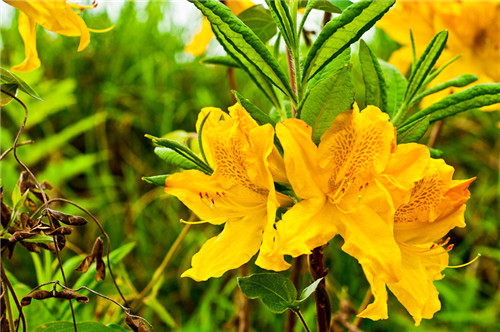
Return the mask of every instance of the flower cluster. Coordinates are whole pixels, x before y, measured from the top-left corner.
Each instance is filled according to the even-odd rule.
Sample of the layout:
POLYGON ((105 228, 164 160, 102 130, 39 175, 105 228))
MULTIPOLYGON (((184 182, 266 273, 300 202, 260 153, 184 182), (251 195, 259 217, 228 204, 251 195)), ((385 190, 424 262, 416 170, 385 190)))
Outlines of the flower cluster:
POLYGON ((202 141, 207 161, 214 171, 211 175, 193 169, 168 176, 164 191, 177 197, 204 221, 214 224, 225 224, 222 232, 206 242, 192 260, 192 268, 182 274, 198 281, 216 277, 247 262, 259 251, 256 264, 263 268, 278 271, 289 268, 284 255, 297 256, 310 253, 314 248, 327 244, 337 233, 345 240, 342 249, 359 261, 371 286, 375 301, 358 315, 375 320, 387 318, 387 287, 409 311, 418 326, 422 318, 430 318, 441 307, 433 281, 442 278, 441 272, 447 267, 449 246, 440 239, 453 227, 464 227, 465 203, 469 197, 468 186, 474 179, 460 181, 452 180, 453 168, 440 159, 431 159, 427 147, 414 143, 396 145, 395 129, 385 113, 372 105, 361 111, 356 107, 337 116, 328 130, 324 133, 318 146, 311 140, 311 127, 300 119, 287 119, 277 124, 275 129, 269 124, 259 126, 241 105, 237 104, 229 109, 229 115, 216 108, 205 108, 200 112, 197 130, 203 122, 202 141), (293 188, 293 197, 278 192, 274 183, 293 188), (284 151, 283 158, 274 145, 275 133, 284 151), (277 209, 287 211, 277 219, 277 209))

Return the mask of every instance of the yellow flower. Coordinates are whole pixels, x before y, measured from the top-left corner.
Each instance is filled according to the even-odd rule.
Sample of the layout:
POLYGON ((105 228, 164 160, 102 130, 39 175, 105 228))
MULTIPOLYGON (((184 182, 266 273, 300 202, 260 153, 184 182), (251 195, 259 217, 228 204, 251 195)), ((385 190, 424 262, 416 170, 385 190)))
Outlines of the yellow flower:
MULTIPOLYGON (((448 266, 448 252, 453 246, 444 247, 448 241, 433 243, 442 238, 453 228, 465 226, 464 218, 465 204, 470 195, 468 187, 474 179, 457 181, 452 179, 454 169, 446 164, 442 159, 434 160, 427 156, 428 166, 423 168, 425 172, 422 179, 414 183, 410 190, 394 191, 394 184, 404 180, 405 175, 401 173, 393 173, 385 179, 387 187, 394 195, 397 208, 394 218, 394 235, 400 249, 402 257, 402 270, 401 279, 396 282, 384 282, 379 276, 363 266, 365 274, 370 284, 375 300, 358 316, 369 318, 374 320, 387 318, 387 297, 386 284, 414 318, 416 327, 420 324, 422 318, 431 319, 441 306, 433 281, 445 277, 440 273, 448 266)), ((404 163, 411 151, 420 147, 416 144, 399 145, 390 167, 404 170, 404 163)))
MULTIPOLYGON (((194 56, 198 56, 204 54, 210 41, 211 41, 214 36, 210 23, 206 17, 204 17, 202 23, 200 30, 194 35, 188 45, 185 46, 184 51, 193 55, 194 56)), ((246 0, 228 0, 223 2, 235 15, 239 15, 243 11, 255 5, 252 1, 246 0)))
MULTIPOLYGON (((449 34, 447 45, 436 65, 440 66, 458 54, 463 56, 445 69, 431 84, 437 84, 457 77, 463 74, 473 74, 478 76, 478 83, 485 83, 500 82, 500 18, 500 1, 399 1, 377 24, 382 28, 395 40, 404 46, 392 55, 390 60, 401 72, 406 73, 413 59, 410 37, 410 28, 413 33, 417 56, 421 55, 435 34, 442 30, 448 30, 449 34)), ((425 98, 422 106, 425 107, 440 100, 449 94, 461 90, 457 88, 451 88, 425 98)), ((496 106, 486 108, 491 110, 496 106)))
MULTIPOLYGON (((271 125, 258 126, 240 104, 229 108, 230 116, 216 108, 204 108, 199 115, 197 127, 199 133, 201 121, 209 114, 202 129, 203 147, 207 160, 215 172, 210 176, 196 170, 189 170, 174 174, 166 179, 165 192, 178 198, 205 222, 218 225, 225 223, 223 232, 208 240, 192 259, 192 268, 183 273, 182 277, 190 277, 197 281, 220 276, 227 271, 238 267, 247 262, 260 250, 256 263, 263 268, 275 270, 284 270, 290 265, 280 256, 271 255, 274 246, 276 209, 281 205, 289 203, 289 199, 284 195, 275 192, 271 168, 278 169, 283 162, 275 152, 274 143, 274 131, 271 125)), ((279 176, 284 176, 282 170, 279 176)))
POLYGON ((395 282, 400 279, 401 257, 394 236, 392 219, 394 212, 391 196, 378 179, 387 166, 395 146, 395 138, 394 129, 387 115, 374 106, 369 106, 361 112, 355 104, 354 109, 343 113, 336 117, 331 126, 322 136, 318 147, 311 141, 311 128, 303 121, 296 119, 286 120, 276 126, 277 135, 284 149, 284 159, 289 180, 295 192, 302 200, 285 213, 277 225, 276 253, 297 256, 310 253, 312 249, 325 244, 338 233, 344 238, 343 250, 356 258, 371 271, 376 271, 383 280, 395 282))
POLYGON ((36 28, 38 24, 48 30, 62 35, 71 36, 80 36, 80 42, 78 51, 82 51, 90 43, 90 35, 89 30, 83 20, 73 9, 80 10, 91 8, 94 6, 81 6, 64 0, 36 1, 25 0, 21 1, 15 0, 5 0, 3 1, 20 10, 18 21, 19 31, 24 42, 25 46, 25 60, 20 64, 11 68, 15 71, 26 72, 34 70, 40 66, 36 45, 36 28))

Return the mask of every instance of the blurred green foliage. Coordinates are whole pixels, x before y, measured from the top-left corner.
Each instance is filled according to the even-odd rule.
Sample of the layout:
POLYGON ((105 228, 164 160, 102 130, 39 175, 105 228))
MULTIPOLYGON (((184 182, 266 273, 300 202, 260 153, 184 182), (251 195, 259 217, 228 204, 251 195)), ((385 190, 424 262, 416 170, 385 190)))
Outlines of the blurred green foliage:
MULTIPOLYGON (((190 32, 175 25, 168 2, 153 1, 139 8, 133 1, 124 3, 115 28, 106 34, 93 34, 90 46, 81 53, 76 53, 78 39, 51 35, 39 27, 37 41, 42 67, 33 73, 21 74, 46 102, 40 102, 20 94, 30 111, 26 129, 20 141, 32 139, 36 142, 19 148, 19 156, 35 173, 40 180, 48 180, 56 188, 52 195, 69 198, 94 213, 110 235, 113 249, 134 242, 136 246, 115 269, 119 284, 130 299, 143 289, 184 226, 178 219, 189 219, 188 210, 175 199, 162 193, 162 189, 141 181, 140 177, 168 173, 174 171, 155 155, 146 133, 159 137, 177 129, 193 131, 198 112, 202 107, 214 106, 226 109, 231 103, 227 67, 202 65, 182 51, 190 32)), ((443 158, 456 168, 456 179, 478 176, 471 188, 472 195, 466 214, 467 228, 454 230, 450 235, 455 246, 449 264, 461 264, 482 253, 480 261, 459 270, 448 269, 444 280, 435 282, 441 294, 442 309, 433 320, 424 320, 419 330, 430 331, 500 330, 499 250, 499 153, 498 127, 500 113, 473 111, 445 121, 435 148, 444 151, 443 158)), ((237 320, 236 271, 229 272, 221 278, 199 283, 178 276, 189 267, 191 257, 209 237, 216 234, 216 227, 192 226, 155 289, 155 294, 139 312, 160 331, 173 327, 183 331, 213 331, 232 327, 237 320)), ((361 304, 368 286, 360 267, 354 259, 340 250, 341 240, 335 238, 325 251, 333 310, 339 310, 339 299, 351 300, 355 308, 361 304)), ((38 280, 34 260, 23 248, 18 248, 12 260, 3 262, 8 270, 15 271, 16 284, 21 296, 37 284, 49 280, 38 280)), ((388 331, 415 330, 412 319, 392 296, 389 305, 389 320, 380 322, 364 321, 361 329, 368 331, 388 331)), ((91 303, 77 308, 77 320, 82 321, 93 320, 105 323, 120 323, 123 315, 117 308, 106 302, 91 297, 91 303)), ((3 66, 18 64, 23 59, 24 49, 15 24, 1 29, 3 48, 1 58, 3 66)), ((282 331, 286 315, 271 314, 258 301, 251 301, 252 331, 282 331)), ((21 107, 13 103, 2 109, 1 148, 5 150, 11 146, 24 115, 21 107)), ((99 230, 90 224, 69 237, 75 253, 89 252, 99 230)), ((236 70, 237 87, 242 94, 263 110, 271 106, 240 70, 236 70)), ((21 170, 10 154, 2 163, 1 174, 7 202, 21 170)), ((90 27, 105 27, 112 24, 106 12, 97 15, 85 12, 84 17, 90 27)), ((309 325, 314 329, 314 304, 311 300, 304 305, 304 316, 309 325)), ((102 293, 117 297, 109 279, 95 287, 102 293)), ((300 290, 309 284, 310 278, 305 268, 301 278, 300 290)), ((387 60, 386 47, 373 47, 378 56, 387 60)), ((54 271, 53 256, 43 256, 43 262, 54 271)), ((27 318, 33 320, 47 306, 41 305, 27 318)), ((67 315, 39 316, 48 319, 70 319, 67 315)), ((63 208, 68 213, 80 213, 69 205, 63 208)), ((75 254, 67 249, 62 261, 75 254)), ((263 272, 250 262, 251 272, 263 272)), ((71 280, 77 281, 79 271, 71 274, 71 280)))

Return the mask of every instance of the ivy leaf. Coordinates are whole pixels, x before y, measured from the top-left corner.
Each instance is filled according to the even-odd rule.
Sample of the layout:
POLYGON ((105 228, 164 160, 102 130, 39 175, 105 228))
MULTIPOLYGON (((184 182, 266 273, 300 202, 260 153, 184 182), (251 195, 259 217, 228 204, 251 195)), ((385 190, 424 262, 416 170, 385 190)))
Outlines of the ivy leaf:
POLYGON ((395 2, 394 0, 388 1, 376 1, 364 0, 351 5, 339 16, 330 21, 323 29, 311 48, 304 64, 304 73, 303 82, 307 82, 310 79, 332 60, 340 54, 352 44, 355 42, 383 16, 395 2))
POLYGON ((359 58, 365 84, 365 105, 374 105, 385 111, 387 107, 387 91, 385 78, 378 59, 365 42, 361 39, 360 43, 359 58))
POLYGON ((274 21, 269 10, 265 8, 261 5, 257 5, 249 8, 245 10, 238 15, 238 18, 250 28, 261 40, 264 43, 268 42, 277 32, 277 26, 274 21))
POLYGON ((260 274, 255 274, 248 277, 239 277, 237 280, 239 287, 246 296, 252 299, 259 298, 270 311, 274 313, 281 313, 288 309, 296 309, 294 304, 297 294, 297 292, 292 282, 288 278, 276 273, 264 273, 260 274))

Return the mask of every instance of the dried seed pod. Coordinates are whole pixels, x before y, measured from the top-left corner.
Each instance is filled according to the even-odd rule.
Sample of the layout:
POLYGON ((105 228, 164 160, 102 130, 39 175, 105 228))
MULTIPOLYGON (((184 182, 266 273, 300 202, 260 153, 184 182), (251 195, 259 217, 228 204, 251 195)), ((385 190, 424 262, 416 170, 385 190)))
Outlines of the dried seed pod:
POLYGON ((62 291, 57 291, 54 295, 55 298, 68 299, 75 299, 79 302, 85 304, 89 302, 89 298, 74 291, 75 290, 65 289, 60 290, 62 291))
POLYGON ((73 229, 71 227, 65 226, 61 226, 63 227, 59 227, 50 231, 46 231, 45 234, 51 236, 59 235, 62 236, 71 234, 73 229))
POLYGON ((52 291, 40 290, 36 290, 31 292, 27 295, 25 296, 21 299, 21 304, 22 306, 26 306, 30 304, 32 299, 41 300, 54 297, 54 295, 52 291))
POLYGON ((126 324, 135 332, 147 332, 151 331, 149 329, 142 319, 136 317, 128 316, 128 314, 125 320, 126 324))
POLYGON ((71 215, 58 211, 50 209, 46 209, 47 213, 48 213, 55 219, 65 224, 75 226, 79 226, 84 225, 89 222, 81 216, 75 216, 71 215))
POLYGON ((6 228, 10 222, 12 209, 8 206, 4 204, 3 199, 3 187, 4 186, 0 187, 0 195, 1 215, 1 224, 3 228, 6 228))

